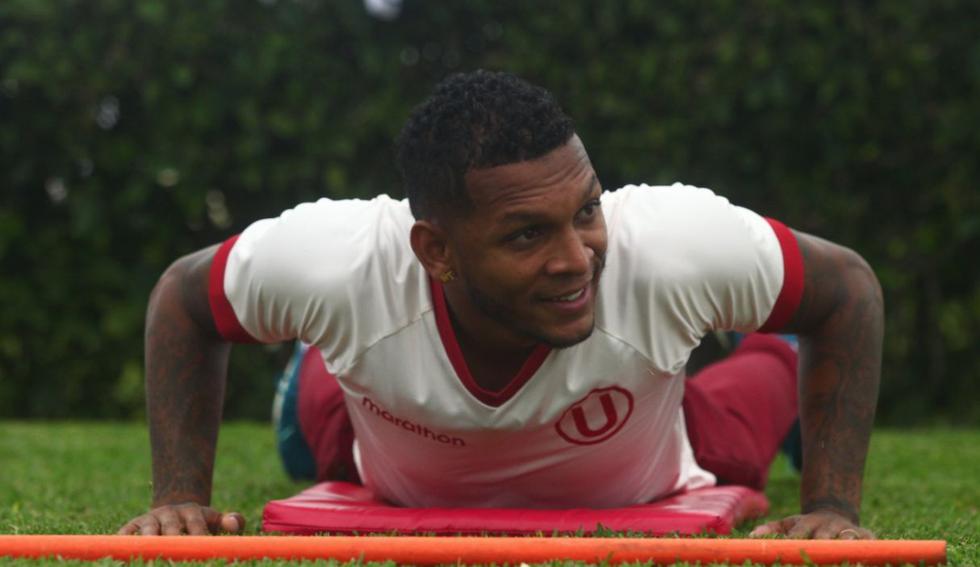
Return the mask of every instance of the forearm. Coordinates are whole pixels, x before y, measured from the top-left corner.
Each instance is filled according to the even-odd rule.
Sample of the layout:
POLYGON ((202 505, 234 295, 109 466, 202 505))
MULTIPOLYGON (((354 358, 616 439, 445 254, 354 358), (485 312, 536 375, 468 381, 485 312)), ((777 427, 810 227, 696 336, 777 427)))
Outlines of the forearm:
POLYGON ((835 286, 839 300, 835 308, 813 332, 801 336, 800 381, 800 408, 804 458, 801 488, 801 506, 804 513, 820 510, 834 510, 857 523, 859 519, 863 474, 876 407, 880 374, 884 316, 880 287, 867 265, 855 256, 841 273, 846 274, 835 286))
MULTIPOLYGON (((187 279, 193 277, 192 262, 183 261, 176 264, 161 278, 151 298, 147 314, 146 341, 146 396, 153 464, 153 506, 185 502, 210 504, 212 477, 217 437, 221 419, 227 369, 229 345, 221 340, 212 328, 194 316, 194 302, 201 303, 199 298, 188 299, 188 290, 198 287, 187 279)), ((198 311, 207 307, 197 305, 198 311)))

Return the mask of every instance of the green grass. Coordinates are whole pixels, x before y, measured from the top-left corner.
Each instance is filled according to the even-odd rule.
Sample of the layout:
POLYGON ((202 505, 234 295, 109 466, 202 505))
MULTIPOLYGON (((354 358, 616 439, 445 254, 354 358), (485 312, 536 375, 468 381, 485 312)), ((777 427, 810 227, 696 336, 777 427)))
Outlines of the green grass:
MULTIPOLYGON (((145 510, 150 497, 150 461, 145 426, 126 423, 0 423, 0 534, 81 533, 112 533, 129 518, 145 510)), ((931 429, 927 430, 883 430, 875 433, 867 472, 863 520, 881 539, 948 539, 950 565, 980 565, 980 431, 931 429)), ((233 422, 223 428, 219 445, 214 500, 216 507, 241 511, 249 521, 248 532, 255 533, 260 522, 262 505, 269 499, 291 495, 303 487, 286 479, 278 462, 269 426, 233 422)), ((774 465, 769 490, 773 517, 795 513, 798 506, 798 479, 780 459, 774 465)), ((53 560, 0 560, 5 565, 86 564, 53 560)), ((267 561, 243 564, 269 566, 287 563, 267 561)), ((115 565, 119 563, 106 560, 95 565, 115 565)), ((744 536, 748 525, 736 533, 744 536)), ((309 562, 326 566, 333 562, 309 562)))

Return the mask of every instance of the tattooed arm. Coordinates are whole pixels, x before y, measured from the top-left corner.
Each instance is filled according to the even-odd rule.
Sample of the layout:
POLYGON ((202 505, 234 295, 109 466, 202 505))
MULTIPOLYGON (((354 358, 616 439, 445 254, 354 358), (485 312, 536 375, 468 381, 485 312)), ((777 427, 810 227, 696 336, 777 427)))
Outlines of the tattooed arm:
POLYGON ((208 274, 216 246, 179 259, 162 276, 151 295, 148 307, 145 342, 147 406, 153 464, 153 510, 128 522, 119 530, 120 534, 164 535, 199 534, 222 531, 239 532, 244 528, 244 518, 238 513, 223 514, 209 507, 216 442, 221 418, 227 370, 229 346, 218 334, 210 312, 207 291, 208 274))
POLYGON ((801 489, 801 514, 759 526, 751 535, 761 535, 777 533, 799 538, 830 538, 853 539, 873 538, 871 531, 858 527, 863 473, 876 406, 880 373, 884 317, 882 293, 877 280, 867 263, 854 252, 810 235, 795 233, 803 257, 805 278, 802 302, 786 331, 798 333, 800 338, 800 412, 804 456, 801 489))

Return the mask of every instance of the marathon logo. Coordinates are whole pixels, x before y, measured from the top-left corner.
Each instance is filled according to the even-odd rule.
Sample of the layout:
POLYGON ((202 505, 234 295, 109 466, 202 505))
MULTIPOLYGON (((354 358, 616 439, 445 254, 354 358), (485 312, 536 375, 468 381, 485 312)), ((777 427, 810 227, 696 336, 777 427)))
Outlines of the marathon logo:
POLYGON ((424 426, 415 423, 395 416, 375 403, 369 398, 365 396, 362 401, 362 405, 367 408, 376 415, 395 426, 413 433, 421 437, 447 445, 462 447, 466 445, 463 439, 456 437, 452 437, 443 433, 437 433, 424 426))

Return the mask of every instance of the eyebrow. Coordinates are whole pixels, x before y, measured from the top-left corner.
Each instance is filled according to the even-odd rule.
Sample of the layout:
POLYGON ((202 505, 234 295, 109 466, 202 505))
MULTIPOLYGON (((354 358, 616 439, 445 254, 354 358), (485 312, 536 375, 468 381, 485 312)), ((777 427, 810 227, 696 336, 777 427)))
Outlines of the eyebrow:
MULTIPOLYGON (((512 223, 516 224, 521 223, 534 222, 541 219, 540 213, 530 213, 518 211, 508 213, 501 219, 503 223, 512 223)), ((590 181, 585 187, 582 193, 583 197, 582 200, 583 202, 591 200, 594 189, 598 184, 597 176, 593 173, 590 181)))
POLYGON ((585 198, 584 200, 588 200, 590 198, 594 188, 598 185, 598 181, 597 177, 594 172, 589 183, 585 188, 583 194, 585 198))

